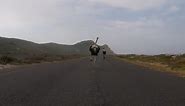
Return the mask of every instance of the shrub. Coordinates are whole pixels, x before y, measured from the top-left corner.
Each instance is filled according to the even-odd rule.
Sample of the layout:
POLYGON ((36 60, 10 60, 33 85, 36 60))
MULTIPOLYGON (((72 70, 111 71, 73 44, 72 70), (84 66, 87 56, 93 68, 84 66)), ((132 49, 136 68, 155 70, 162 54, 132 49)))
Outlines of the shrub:
POLYGON ((11 63, 17 61, 17 59, 12 57, 7 56, 3 56, 1 57, 0 58, 0 64, 4 64, 5 65, 9 63, 11 63))

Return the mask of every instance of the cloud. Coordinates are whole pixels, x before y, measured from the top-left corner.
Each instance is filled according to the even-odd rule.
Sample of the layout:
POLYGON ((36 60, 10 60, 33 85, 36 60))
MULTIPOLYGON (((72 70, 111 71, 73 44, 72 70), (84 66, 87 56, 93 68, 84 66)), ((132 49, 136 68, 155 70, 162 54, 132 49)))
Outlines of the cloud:
POLYGON ((114 21, 110 24, 111 26, 109 27, 113 27, 118 29, 122 29, 123 31, 123 29, 127 30, 142 29, 146 29, 144 30, 151 28, 157 28, 158 26, 158 28, 163 26, 164 23, 162 21, 158 20, 149 20, 145 19, 147 20, 142 20, 132 21, 128 22, 130 21, 114 21))
POLYGON ((168 0, 88 0, 91 2, 101 3, 107 5, 114 7, 120 8, 124 8, 132 10, 144 10, 154 8, 156 8, 164 4, 166 4, 164 3, 168 0))
POLYGON ((106 29, 105 34, 108 35, 109 39, 115 43, 111 43, 113 47, 121 47, 119 48, 114 48, 114 50, 118 53, 130 53, 147 54, 151 54, 170 53, 181 53, 185 52, 185 50, 183 47, 185 37, 184 35, 185 33, 182 28, 182 24, 177 25, 177 21, 174 21, 174 23, 158 18, 154 17, 156 18, 150 17, 152 18, 144 18, 139 20, 131 21, 124 21, 116 20, 118 21, 113 21, 106 25, 105 29, 106 29), (119 49, 122 48, 121 50, 119 49))
POLYGON ((181 45, 185 45, 184 41, 185 39, 184 35, 185 33, 184 29, 185 25, 183 23, 185 20, 184 8, 185 2, 181 1, 171 0, 0 0, 0 34, 4 36, 21 38, 29 40, 36 42, 54 42, 72 44, 72 43, 86 39, 93 39, 99 36, 101 44, 106 43, 110 45, 116 52, 121 53, 146 53, 148 54, 166 52, 178 52, 179 48, 185 51, 181 45))
POLYGON ((169 13, 171 13, 178 12, 180 9, 181 8, 175 5, 174 5, 170 7, 169 8, 169 13))

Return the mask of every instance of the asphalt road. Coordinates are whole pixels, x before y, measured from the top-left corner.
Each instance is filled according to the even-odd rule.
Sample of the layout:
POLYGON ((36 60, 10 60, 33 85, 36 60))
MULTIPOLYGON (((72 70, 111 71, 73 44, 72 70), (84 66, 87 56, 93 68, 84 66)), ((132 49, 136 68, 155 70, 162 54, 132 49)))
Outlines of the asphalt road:
POLYGON ((96 64, 91 63, 88 58, 80 59, 66 61, 59 63, 51 63, 29 66, 9 70, 8 72, 0 72, 0 106, 185 106, 185 79, 177 77, 173 75, 152 70, 124 62, 120 60, 109 58, 104 61, 99 59, 96 64))

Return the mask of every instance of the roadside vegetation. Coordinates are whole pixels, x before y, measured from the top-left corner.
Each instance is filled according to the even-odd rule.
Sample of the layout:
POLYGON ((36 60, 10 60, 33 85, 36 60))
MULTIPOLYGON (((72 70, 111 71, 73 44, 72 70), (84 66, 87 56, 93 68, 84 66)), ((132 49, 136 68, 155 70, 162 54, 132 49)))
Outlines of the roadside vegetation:
POLYGON ((127 61, 138 64, 144 66, 156 69, 163 71, 168 71, 177 73, 177 74, 185 76, 185 54, 181 55, 165 55, 167 54, 156 55, 150 56, 152 55, 139 55, 132 54, 128 55, 118 55, 118 57, 125 60, 126 61, 127 61))
POLYGON ((5 65, 9 63, 13 63, 16 62, 17 64, 18 60, 18 59, 12 57, 6 56, 1 56, 0 59, 0 64, 1 64, 5 65))
POLYGON ((60 61, 64 60, 73 59, 77 58, 84 57, 84 55, 34 55, 32 56, 31 56, 23 58, 16 57, 10 56, 0 56, 0 64, 5 65, 9 64, 14 65, 30 64, 36 63, 49 62, 60 61))

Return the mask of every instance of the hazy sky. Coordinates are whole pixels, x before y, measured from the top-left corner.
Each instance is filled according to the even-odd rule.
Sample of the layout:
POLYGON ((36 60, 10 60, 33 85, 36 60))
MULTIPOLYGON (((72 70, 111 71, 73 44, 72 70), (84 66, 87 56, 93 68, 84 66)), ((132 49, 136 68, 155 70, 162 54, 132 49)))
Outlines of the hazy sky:
POLYGON ((72 44, 82 40, 91 39, 95 39, 98 35, 100 38, 100 44, 106 43, 117 53, 131 53, 148 54, 171 53, 180 53, 185 52, 185 0, 0 0, 0 36, 9 37, 14 37, 29 40, 40 43, 47 42, 54 42, 68 44, 72 44))

